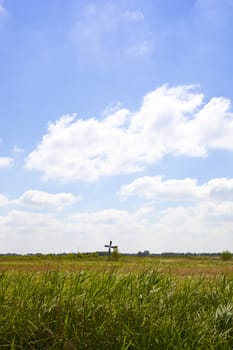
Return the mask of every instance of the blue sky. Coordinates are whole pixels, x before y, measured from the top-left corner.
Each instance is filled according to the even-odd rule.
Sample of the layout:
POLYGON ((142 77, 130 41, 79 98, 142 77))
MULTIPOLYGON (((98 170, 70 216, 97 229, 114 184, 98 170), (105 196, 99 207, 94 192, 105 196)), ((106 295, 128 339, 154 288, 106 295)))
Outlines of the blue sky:
POLYGON ((147 249, 153 252, 174 251, 209 252, 233 249, 233 116, 232 108, 233 94, 232 66, 233 58, 233 4, 231 0, 194 0, 174 2, 170 0, 78 1, 22 1, 0 0, 0 226, 1 252, 50 252, 103 250, 104 244, 112 239, 122 252, 136 252, 147 249))

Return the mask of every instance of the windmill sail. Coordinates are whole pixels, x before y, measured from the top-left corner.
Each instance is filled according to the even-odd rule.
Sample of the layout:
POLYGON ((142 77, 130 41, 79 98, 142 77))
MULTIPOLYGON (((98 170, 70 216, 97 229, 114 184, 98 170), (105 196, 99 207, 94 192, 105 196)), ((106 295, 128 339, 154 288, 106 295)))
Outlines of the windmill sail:
POLYGON ((111 242, 110 240, 109 245, 105 245, 106 248, 108 248, 108 252, 109 256, 111 253, 111 249, 115 249, 119 247, 117 246, 113 246, 112 244, 112 240, 111 242))

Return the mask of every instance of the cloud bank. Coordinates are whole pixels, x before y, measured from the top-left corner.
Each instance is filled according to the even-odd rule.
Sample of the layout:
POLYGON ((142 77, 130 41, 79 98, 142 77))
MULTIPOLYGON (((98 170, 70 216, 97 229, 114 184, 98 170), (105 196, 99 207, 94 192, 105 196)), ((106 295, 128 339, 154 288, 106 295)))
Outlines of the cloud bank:
POLYGON ((69 214, 56 216, 54 212, 46 213, 21 210, 11 210, 4 215, 0 214, 0 226, 1 248, 3 252, 53 252, 76 251, 89 251, 104 250, 104 244, 109 241, 109 237, 118 244, 121 252, 136 252, 147 249, 152 252, 175 251, 191 251, 195 252, 212 251, 221 251, 225 249, 232 249, 233 222, 232 218, 233 202, 213 202, 209 201, 204 203, 199 202, 192 206, 186 207, 181 205, 160 210, 155 207, 142 207, 135 211, 109 209, 88 213, 76 212, 69 214))
POLYGON ((222 97, 215 97, 204 103, 204 95, 197 92, 194 86, 180 86, 174 87, 162 86, 144 96, 140 107, 136 112, 125 108, 120 109, 100 120, 94 118, 82 119, 71 116, 64 116, 49 125, 48 130, 38 145, 27 157, 25 167, 29 170, 34 169, 40 171, 46 179, 68 181, 95 181, 104 176, 135 173, 142 171, 150 164, 155 164, 167 155, 177 156, 182 155, 190 157, 207 157, 209 150, 220 149, 233 151, 233 115, 230 109, 231 101, 222 97))
POLYGON ((137 179, 131 183, 121 187, 119 194, 126 199, 132 196, 138 196, 144 200, 136 210, 110 208, 96 211, 84 212, 75 205, 81 198, 70 193, 58 193, 54 194, 37 190, 29 190, 23 193, 19 198, 12 200, 0 193, 0 206, 4 209, 0 216, 0 232, 2 252, 19 252, 23 253, 34 252, 95 251, 104 249, 104 244, 109 241, 109 237, 118 244, 121 252, 135 252, 148 249, 153 252, 174 251, 220 251, 232 248, 233 226, 233 179, 221 178, 212 179, 200 186, 195 178, 165 180, 161 177, 147 177, 137 179), (64 210, 69 206, 73 206, 71 211, 64 210), (160 205, 163 201, 167 202, 165 207, 160 205))

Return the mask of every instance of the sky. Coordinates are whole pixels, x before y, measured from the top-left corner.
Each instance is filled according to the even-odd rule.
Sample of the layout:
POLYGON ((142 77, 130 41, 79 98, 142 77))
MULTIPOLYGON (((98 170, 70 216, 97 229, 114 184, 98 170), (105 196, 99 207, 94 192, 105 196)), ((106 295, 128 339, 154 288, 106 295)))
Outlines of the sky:
POLYGON ((233 0, 95 0, 40 1, 18 0, 0 0, 0 253, 50 253, 103 251, 110 240, 119 247, 119 251, 135 253, 146 250, 152 253, 169 252, 219 252, 233 249, 233 84, 232 73, 233 51, 233 0))

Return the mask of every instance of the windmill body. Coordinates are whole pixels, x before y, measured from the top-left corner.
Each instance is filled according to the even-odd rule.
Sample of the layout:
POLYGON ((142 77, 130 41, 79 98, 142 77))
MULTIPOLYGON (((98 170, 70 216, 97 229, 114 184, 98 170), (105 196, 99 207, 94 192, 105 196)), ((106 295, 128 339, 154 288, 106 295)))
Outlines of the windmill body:
POLYGON ((109 256, 111 253, 111 249, 116 249, 119 247, 115 245, 114 247, 112 244, 112 240, 111 242, 110 240, 109 245, 105 245, 106 248, 108 248, 108 252, 109 256))

